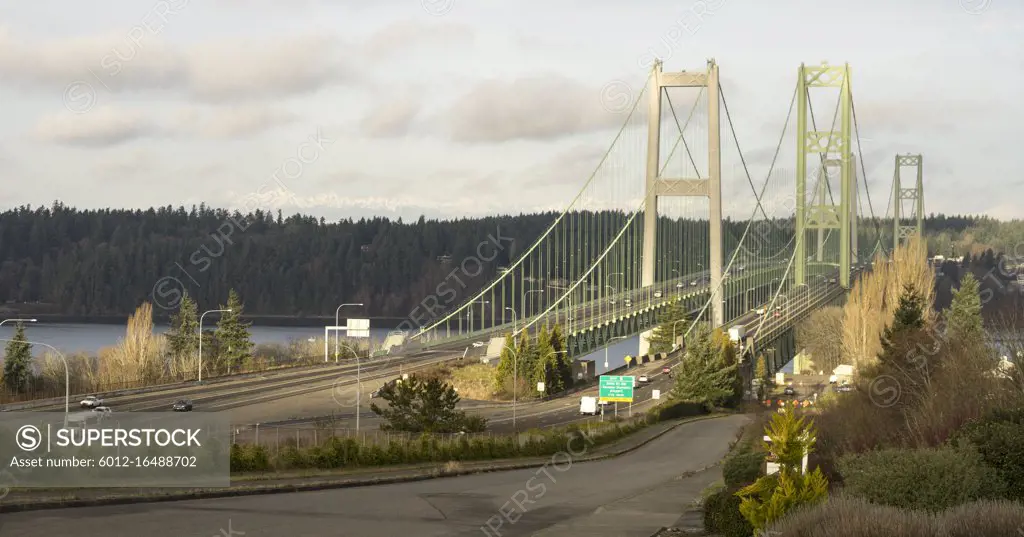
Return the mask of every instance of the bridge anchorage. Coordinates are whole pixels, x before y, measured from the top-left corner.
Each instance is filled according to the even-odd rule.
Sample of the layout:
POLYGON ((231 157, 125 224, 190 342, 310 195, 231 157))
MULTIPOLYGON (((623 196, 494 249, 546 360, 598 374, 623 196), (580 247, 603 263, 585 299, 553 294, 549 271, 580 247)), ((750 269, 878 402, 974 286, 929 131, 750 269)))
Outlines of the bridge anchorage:
MULTIPOLYGON (((739 142, 714 59, 699 71, 665 72, 657 61, 610 146, 576 196, 539 237, 462 304, 417 331, 403 343, 407 350, 457 349, 475 357, 500 355, 506 334, 537 336, 542 327, 560 328, 568 356, 580 359, 619 340, 639 336, 638 352, 649 352, 651 331, 658 325, 674 325, 680 316, 731 332, 741 347, 746 368, 758 354, 766 354, 773 373, 797 353, 792 326, 823 305, 841 302, 859 270, 869 269, 872 255, 888 255, 881 224, 890 216, 875 216, 862 151, 848 65, 800 66, 790 106, 767 173, 755 182, 739 142), (823 89, 839 89, 830 126, 818 125, 815 113, 823 89), (775 166, 787 141, 797 164, 789 172, 775 166), (732 144, 721 145, 722 111, 732 144), (785 135, 796 107, 796 135, 785 135), (730 193, 728 208, 723 207, 723 188, 730 193), (723 160, 732 164, 732 172, 723 174, 723 160)), ((919 234, 923 208, 923 185, 919 156, 898 156, 893 189, 893 245, 911 232, 900 225, 900 201, 914 195, 919 234), (917 189, 900 189, 898 167, 917 162, 917 189)), ((687 322, 674 341, 680 344, 697 323, 687 322)))

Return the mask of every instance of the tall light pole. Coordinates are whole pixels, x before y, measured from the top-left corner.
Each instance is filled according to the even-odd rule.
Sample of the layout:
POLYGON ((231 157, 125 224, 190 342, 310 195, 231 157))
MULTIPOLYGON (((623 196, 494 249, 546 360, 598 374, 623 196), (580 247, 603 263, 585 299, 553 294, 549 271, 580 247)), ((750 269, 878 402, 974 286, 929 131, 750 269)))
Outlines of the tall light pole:
POLYGON ((628 339, 627 335, 613 338, 608 341, 609 345, 605 346, 605 361, 604 365, 607 373, 609 367, 608 356, 608 350, 610 346, 611 342, 616 341, 614 340, 628 339))
POLYGON ((357 380, 356 409, 355 413, 356 419, 355 428, 358 436, 360 425, 361 397, 361 387, 360 364, 358 351, 345 343, 340 344, 354 353, 356 359, 357 371, 357 380))
POLYGON ((215 312, 220 313, 233 311, 229 308, 227 309, 218 309, 205 311, 200 317, 199 328, 199 345, 198 368, 198 378, 197 382, 202 382, 202 360, 203 320, 206 314, 215 312))
MULTIPOLYGON (((31 345, 38 345, 46 347, 53 351, 61 360, 63 364, 65 373, 65 403, 64 426, 67 427, 69 410, 70 389, 69 372, 68 364, 65 357, 61 352, 51 345, 46 343, 25 340, 24 343, 31 345)), ((12 342, 12 339, 0 338, 0 341, 12 342)), ((32 322, 36 322, 36 319, 28 320, 27 321, 32 322)))
MULTIPOLYGON (((513 352, 514 373, 513 386, 513 430, 517 432, 516 423, 516 419, 517 383, 517 374, 518 352, 513 352)), ((513 318, 514 327, 513 334, 513 345, 515 346, 516 342, 515 339, 515 335, 517 331, 517 315, 515 310, 511 307, 505 307, 505 309, 511 311, 513 318)))
POLYGON ((31 319, 7 319, 0 321, 0 325, 2 325, 8 322, 13 322, 17 323, 30 322, 34 323, 38 320, 33 318, 31 319))
MULTIPOLYGON (((362 303, 346 303, 340 305, 336 308, 335 327, 339 326, 340 318, 340 308, 347 306, 357 306, 361 307, 365 305, 362 303)), ((335 360, 338 364, 338 357, 339 335, 335 329, 335 360)))
POLYGON ((672 340, 673 350, 675 350, 676 346, 676 342, 675 333, 676 327, 679 323, 684 322, 687 320, 685 319, 681 319, 674 322, 672 328, 672 340))

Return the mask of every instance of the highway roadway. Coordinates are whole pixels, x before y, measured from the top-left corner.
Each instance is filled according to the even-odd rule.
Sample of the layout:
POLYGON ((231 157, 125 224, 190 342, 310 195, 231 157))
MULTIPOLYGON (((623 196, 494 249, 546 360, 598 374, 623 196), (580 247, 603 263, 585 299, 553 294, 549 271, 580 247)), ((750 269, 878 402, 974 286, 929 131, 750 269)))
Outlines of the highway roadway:
MULTIPOLYGON (((355 385, 345 385, 286 399, 232 409, 232 422, 240 425, 259 423, 263 426, 310 427, 313 420, 307 418, 334 415, 336 428, 354 428, 356 403, 355 385)), ((596 396, 599 389, 595 386, 571 395, 546 401, 527 400, 517 402, 515 428, 523 432, 530 429, 551 427, 590 420, 601 421, 601 416, 580 416, 579 411, 580 397, 585 396, 596 396)), ((647 374, 650 380, 635 390, 633 412, 645 411, 659 402, 651 399, 653 389, 660 390, 662 398, 667 397, 673 381, 661 372, 664 366, 674 366, 674 361, 656 361, 626 370, 618 374, 637 376, 647 374)), ((460 403, 460 408, 472 415, 480 415, 488 420, 488 430, 495 432, 513 432, 512 404, 467 400, 460 403)), ((369 394, 392 376, 364 382, 360 406, 360 429, 366 431, 377 430, 381 421, 369 410, 370 402, 382 403, 382 399, 371 399, 369 394)), ((618 403, 618 415, 625 418, 629 415, 629 403, 618 403)), ((606 418, 614 415, 615 404, 606 407, 606 418)))
POLYGON ((518 537, 647 537, 663 526, 672 525, 703 488, 721 476, 717 469, 680 479, 681 475, 715 464, 727 453, 728 445, 750 418, 740 415, 684 424, 633 452, 611 459, 592 462, 572 462, 587 453, 585 445, 572 446, 544 468, 480 474, 410 483, 298 493, 3 514, 2 536, 47 537, 62 535, 121 537, 239 537, 321 537, 327 535, 389 537, 518 537))

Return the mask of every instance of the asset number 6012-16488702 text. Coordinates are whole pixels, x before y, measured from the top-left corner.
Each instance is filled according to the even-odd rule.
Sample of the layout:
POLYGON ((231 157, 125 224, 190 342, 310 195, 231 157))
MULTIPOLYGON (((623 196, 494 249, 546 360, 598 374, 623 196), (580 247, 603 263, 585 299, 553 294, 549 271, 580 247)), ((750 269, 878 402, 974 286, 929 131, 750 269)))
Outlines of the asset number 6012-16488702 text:
POLYGON ((141 457, 113 456, 107 456, 99 458, 98 463, 98 467, 114 467, 137 468, 164 467, 197 467, 197 458, 188 456, 163 456, 141 457))

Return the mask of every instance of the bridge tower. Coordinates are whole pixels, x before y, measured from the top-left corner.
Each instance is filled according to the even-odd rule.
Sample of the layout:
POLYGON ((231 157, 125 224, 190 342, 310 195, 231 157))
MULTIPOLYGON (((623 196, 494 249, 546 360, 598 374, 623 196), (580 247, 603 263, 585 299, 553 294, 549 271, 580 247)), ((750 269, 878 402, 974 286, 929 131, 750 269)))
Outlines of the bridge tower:
MULTIPOLYGON (((715 59, 709 59, 705 72, 662 72, 662 61, 656 61, 652 69, 648 86, 650 92, 647 161, 646 168, 643 251, 642 268, 642 287, 655 285, 656 249, 656 229, 658 218, 658 199, 671 196, 708 198, 709 202, 710 284, 712 303, 712 326, 717 327, 724 325, 724 310, 722 280, 722 211, 719 101, 719 72, 715 59), (670 87, 706 87, 708 97, 708 124, 709 169, 707 178, 673 178, 660 176, 660 142, 663 89, 670 87)), ((639 351, 642 356, 649 351, 649 331, 641 334, 639 351)))
POLYGON ((905 155, 896 155, 893 185, 893 245, 894 249, 904 243, 914 234, 923 237, 923 162, 921 154, 915 155, 907 154, 905 155), (903 188, 901 182, 901 171, 902 167, 916 167, 916 188, 903 188), (914 207, 907 219, 916 219, 916 225, 904 225, 902 212, 903 202, 911 199, 914 203, 914 207))
POLYGON ((817 67, 800 66, 798 73, 798 89, 796 197, 795 280, 796 285, 807 284, 807 230, 818 230, 818 258, 821 259, 825 231, 835 229, 840 232, 840 284, 847 289, 850 285, 852 235, 856 214, 852 181, 853 163, 851 137, 851 119, 852 105, 850 89, 850 71, 848 63, 841 67, 824 64, 817 67), (815 125, 808 131, 809 88, 840 87, 839 131, 821 130, 815 125), (814 201, 808 207, 807 190, 807 162, 809 154, 817 154, 820 159, 821 179, 814 201), (840 175, 839 204, 827 202, 824 193, 828 187, 826 180, 837 167, 840 175))

